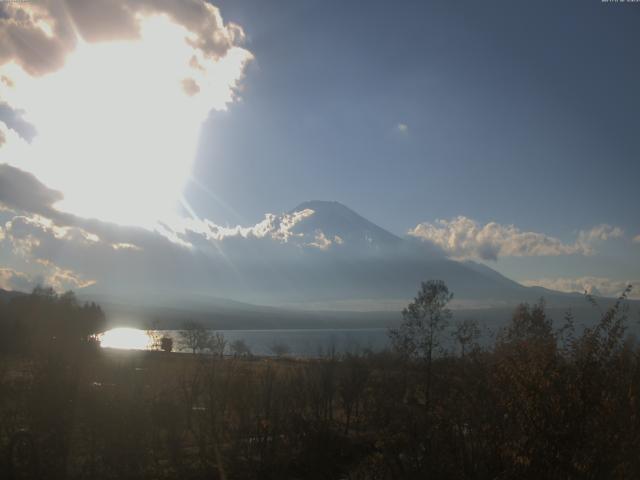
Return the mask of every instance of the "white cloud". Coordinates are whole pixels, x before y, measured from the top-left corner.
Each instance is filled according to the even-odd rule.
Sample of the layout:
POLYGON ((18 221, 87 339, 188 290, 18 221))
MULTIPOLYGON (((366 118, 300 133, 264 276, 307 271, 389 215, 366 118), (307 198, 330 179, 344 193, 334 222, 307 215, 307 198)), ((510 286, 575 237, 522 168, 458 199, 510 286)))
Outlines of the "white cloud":
POLYGON ((491 222, 483 225, 476 221, 462 215, 449 220, 438 220, 434 223, 427 222, 419 224, 407 233, 412 236, 433 244, 442 249, 449 256, 462 259, 477 258, 496 261, 499 256, 554 256, 575 254, 590 255, 594 253, 593 244, 597 242, 620 237, 623 233, 621 229, 603 224, 586 231, 580 231, 575 243, 566 243, 557 238, 542 233, 523 231, 513 225, 502 225, 495 222, 491 222))
POLYGON ((208 220, 199 220, 187 219, 175 225, 173 234, 180 240, 186 241, 191 236, 195 234, 200 235, 211 241, 222 241, 234 238, 272 239, 282 243, 286 243, 296 237, 303 237, 303 234, 294 232, 294 227, 303 220, 313 215, 314 211, 310 209, 305 209, 300 211, 278 215, 268 213, 262 221, 253 226, 245 227, 238 225, 234 227, 227 227, 218 225, 208 220))
POLYGON ((339 236, 335 236, 333 240, 327 237, 321 230, 317 230, 316 235, 315 233, 314 241, 306 244, 308 246, 314 247, 324 251, 328 250, 334 242, 339 245, 341 244, 342 240, 339 236))
POLYGON ((620 238, 624 235, 624 231, 620 228, 611 226, 607 224, 600 224, 586 231, 580 231, 578 235, 578 241, 586 245, 589 245, 597 241, 606 241, 610 239, 615 239, 620 238))
POLYGON ((170 232, 164 232, 167 236, 178 243, 185 245, 193 245, 194 237, 198 236, 210 242, 222 244, 234 241, 251 240, 261 240, 265 243, 286 244, 297 247, 310 247, 320 250, 325 251, 334 246, 344 245, 344 241, 339 235, 329 236, 319 229, 309 230, 301 227, 303 221, 312 217, 315 213, 313 209, 306 208, 302 210, 289 213, 277 214, 268 213, 263 220, 255 225, 246 227, 239 226, 231 227, 220 226, 208 220, 196 220, 190 219, 184 220, 179 227, 170 232))
POLYGON ((290 239, 297 236, 302 236, 302 234, 296 233, 292 229, 303 220, 314 214, 314 211, 310 209, 305 209, 301 211, 283 215, 267 214, 264 220, 253 227, 249 228, 250 233, 258 238, 270 237, 285 243, 290 239))
POLYGON ((630 298, 640 299, 640 280, 620 280, 603 277, 587 276, 582 277, 572 277, 546 278, 526 280, 519 282, 527 286, 538 286, 557 291, 585 293, 610 297, 616 297, 620 295, 629 284, 634 287, 630 294, 630 298))

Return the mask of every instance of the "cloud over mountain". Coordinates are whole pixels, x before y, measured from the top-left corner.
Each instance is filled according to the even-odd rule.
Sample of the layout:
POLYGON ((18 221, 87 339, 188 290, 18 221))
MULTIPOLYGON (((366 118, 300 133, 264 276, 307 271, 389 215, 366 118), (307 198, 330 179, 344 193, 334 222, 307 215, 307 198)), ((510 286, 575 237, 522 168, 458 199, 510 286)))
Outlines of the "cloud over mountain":
POLYGON ((433 223, 425 222, 419 224, 408 232, 409 235, 433 244, 440 248, 448 255, 454 258, 469 259, 497 260, 500 256, 553 256, 577 254, 590 255, 594 253, 593 246, 595 242, 622 237, 622 229, 603 224, 586 231, 580 231, 575 242, 566 243, 557 238, 538 232, 523 231, 513 225, 503 225, 492 221, 483 225, 476 221, 461 215, 449 220, 438 220, 433 223))

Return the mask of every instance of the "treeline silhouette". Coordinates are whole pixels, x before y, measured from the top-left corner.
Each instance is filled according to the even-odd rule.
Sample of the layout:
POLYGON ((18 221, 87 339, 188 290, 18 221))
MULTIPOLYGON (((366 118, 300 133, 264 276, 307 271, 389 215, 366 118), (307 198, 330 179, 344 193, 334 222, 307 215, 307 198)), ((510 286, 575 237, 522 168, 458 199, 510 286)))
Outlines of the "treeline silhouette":
POLYGON ((30 295, 18 295, 4 303, 0 302, 0 352, 7 353, 37 354, 50 353, 52 349, 71 350, 96 343, 95 334, 105 330, 106 318, 101 308, 93 302, 81 304, 72 290, 60 295, 51 288, 37 286, 30 295))
POLYGON ((367 352, 313 359, 273 359, 200 353, 205 350, 192 347, 192 353, 102 351, 87 347, 105 320, 99 309, 43 289, 2 306, 2 361, 0 365, 0 446, 5 452, 2 478, 91 479, 406 479, 505 479, 640 478, 640 348, 628 333, 627 289, 611 307, 603 311, 598 324, 578 331, 569 312, 556 328, 541 303, 516 307, 511 322, 499 332, 490 346, 480 346, 480 327, 472 322, 450 325, 455 319, 447 308, 451 295, 443 282, 425 282, 413 302, 404 310, 402 323, 390 333, 393 349, 385 352, 367 352), (444 337, 452 333, 457 352, 443 352, 444 337), (61 337, 73 347, 63 352, 58 347, 61 337))

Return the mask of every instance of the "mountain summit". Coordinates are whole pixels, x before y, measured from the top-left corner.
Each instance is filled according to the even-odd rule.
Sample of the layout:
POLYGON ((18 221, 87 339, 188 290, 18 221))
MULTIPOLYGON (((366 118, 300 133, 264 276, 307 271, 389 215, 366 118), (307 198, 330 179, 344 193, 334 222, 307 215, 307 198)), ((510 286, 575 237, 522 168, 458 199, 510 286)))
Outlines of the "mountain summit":
POLYGON ((302 203, 288 213, 293 214, 297 212, 310 211, 314 212, 296 223, 293 231, 306 237, 311 237, 320 235, 332 241, 348 251, 357 252, 382 252, 399 247, 402 242, 401 238, 374 224, 340 202, 315 200, 302 203))

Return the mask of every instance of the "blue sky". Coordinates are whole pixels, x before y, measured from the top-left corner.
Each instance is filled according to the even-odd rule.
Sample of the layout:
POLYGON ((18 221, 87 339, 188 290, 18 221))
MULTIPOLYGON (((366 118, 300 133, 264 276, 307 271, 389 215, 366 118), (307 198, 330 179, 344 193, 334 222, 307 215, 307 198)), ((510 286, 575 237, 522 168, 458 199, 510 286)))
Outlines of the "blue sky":
MULTIPOLYGON (((483 223, 492 221, 571 240, 579 230, 603 223, 622 227, 629 235, 639 234, 640 122, 640 6, 631 4, 603 4, 598 1, 478 2, 395 2, 218 1, 224 19, 242 24, 248 35, 247 45, 257 58, 246 73, 241 101, 224 112, 214 112, 203 129, 195 176, 215 193, 221 204, 197 186, 187 192, 197 211, 222 223, 253 223, 267 211, 286 211, 304 200, 314 198, 338 200, 395 233, 402 234, 420 222, 463 215, 483 223)), ((600 274, 603 266, 590 259, 536 259, 501 260, 501 270, 523 279, 520 267, 555 275, 566 268, 565 274, 600 274)), ((638 271, 638 248, 625 243, 608 252, 607 272, 629 275, 638 271)))
MULTIPOLYGON (((196 176, 243 217, 255 221, 267 210, 281 211, 309 198, 335 199, 345 203, 399 234, 421 221, 463 214, 482 221, 494 220, 561 235, 597 223, 609 223, 632 229, 640 227, 637 214, 640 143, 637 137, 640 119, 640 51, 640 9, 632 5, 609 5, 598 2, 388 2, 288 2, 218 2, 225 19, 243 24, 256 60, 246 74, 241 103, 233 104, 227 112, 213 113, 203 131, 196 176), (398 124, 408 125, 407 133, 397 131, 398 124)), ((198 207, 216 219, 234 221, 205 196, 193 191, 198 207)))

